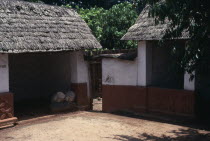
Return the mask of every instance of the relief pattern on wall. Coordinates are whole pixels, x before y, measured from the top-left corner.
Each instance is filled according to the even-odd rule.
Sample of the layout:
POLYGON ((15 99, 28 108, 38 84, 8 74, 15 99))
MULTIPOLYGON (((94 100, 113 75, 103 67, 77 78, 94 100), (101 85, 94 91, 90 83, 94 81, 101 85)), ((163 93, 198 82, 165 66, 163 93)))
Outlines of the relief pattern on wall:
POLYGON ((14 111, 13 108, 13 95, 11 94, 2 94, 4 95, 0 95, 0 120, 9 119, 7 118, 12 118, 14 113, 12 112, 14 111))

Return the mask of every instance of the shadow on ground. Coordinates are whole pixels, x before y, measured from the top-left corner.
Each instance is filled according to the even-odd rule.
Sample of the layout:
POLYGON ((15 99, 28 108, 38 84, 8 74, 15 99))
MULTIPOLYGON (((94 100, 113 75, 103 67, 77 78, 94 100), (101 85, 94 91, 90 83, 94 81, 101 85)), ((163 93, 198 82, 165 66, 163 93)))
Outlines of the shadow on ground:
POLYGON ((52 114, 50 113, 49 104, 51 104, 47 101, 41 100, 34 100, 32 101, 22 101, 18 103, 15 103, 15 104, 14 108, 15 106, 14 113, 15 117, 17 117, 19 121, 22 120, 26 120, 39 117, 48 115, 52 114))
POLYGON ((201 133, 194 129, 190 129, 190 128, 185 130, 183 129, 178 130, 169 132, 170 133, 174 134, 174 136, 169 136, 165 135, 157 136, 150 134, 145 133, 139 134, 139 136, 138 137, 134 137, 125 135, 115 135, 114 139, 116 140, 123 141, 210 141, 210 134, 205 133, 201 133))
POLYGON ((57 106, 58 111, 53 111, 51 107, 51 103, 49 101, 43 100, 35 100, 31 101, 24 101, 20 103, 15 103, 15 108, 14 113, 15 117, 17 117, 19 121, 26 120, 34 119, 37 118, 47 116, 62 114, 73 112, 77 111, 78 110, 74 107, 71 108, 73 109, 63 109, 62 111, 62 107, 59 112, 59 106, 57 106))
POLYGON ((138 114, 133 112, 127 111, 115 111, 117 112, 112 112, 112 114, 123 116, 134 118, 146 120, 158 122, 171 124, 176 125, 178 125, 190 128, 198 129, 202 130, 206 130, 210 131, 210 124, 208 123, 203 122, 196 119, 186 118, 177 116, 164 115, 160 114, 150 114, 152 113, 144 114, 138 114))

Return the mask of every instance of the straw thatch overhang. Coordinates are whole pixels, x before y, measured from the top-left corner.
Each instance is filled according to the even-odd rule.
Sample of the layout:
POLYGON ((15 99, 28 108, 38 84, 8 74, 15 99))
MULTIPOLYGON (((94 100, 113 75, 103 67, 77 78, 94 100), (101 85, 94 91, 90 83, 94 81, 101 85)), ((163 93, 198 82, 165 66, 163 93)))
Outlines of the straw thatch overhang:
MULTIPOLYGON (((165 21, 165 23, 155 25, 155 19, 151 17, 149 17, 149 6, 146 6, 139 16, 135 24, 129 28, 127 33, 123 36, 121 40, 161 40, 163 37, 168 26, 168 21, 165 21)), ((182 35, 182 37, 177 38, 179 39, 188 39, 188 37, 187 32, 183 32, 182 35)))
POLYGON ((97 48, 101 48, 100 44, 92 34, 90 29, 87 25, 74 10, 66 8, 55 6, 51 6, 43 4, 24 2, 25 1, 9 0, 1 0, 0 3, 0 53, 13 53, 36 52, 46 52, 65 51, 76 50, 97 48))

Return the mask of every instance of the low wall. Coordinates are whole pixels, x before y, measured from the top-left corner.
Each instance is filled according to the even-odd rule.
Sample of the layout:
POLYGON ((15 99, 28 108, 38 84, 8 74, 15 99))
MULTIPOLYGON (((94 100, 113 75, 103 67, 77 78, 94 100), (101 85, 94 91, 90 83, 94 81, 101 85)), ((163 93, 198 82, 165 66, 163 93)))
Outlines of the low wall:
POLYGON ((127 110, 125 111, 144 112, 159 113, 172 115, 183 116, 188 116, 192 117, 194 116, 195 94, 193 91, 179 90, 173 89, 169 89, 150 87, 128 86, 117 86, 103 85, 103 111, 108 112, 120 111, 127 110))

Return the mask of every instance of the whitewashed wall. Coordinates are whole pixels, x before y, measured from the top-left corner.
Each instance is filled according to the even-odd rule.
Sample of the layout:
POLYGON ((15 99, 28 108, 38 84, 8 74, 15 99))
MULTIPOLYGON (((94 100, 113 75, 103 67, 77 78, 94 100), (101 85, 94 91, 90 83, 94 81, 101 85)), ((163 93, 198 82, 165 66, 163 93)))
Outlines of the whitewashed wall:
POLYGON ((90 96, 90 92, 89 91, 90 91, 89 86, 90 88, 89 79, 88 62, 85 61, 83 56, 83 52, 82 51, 78 51, 76 52, 72 52, 70 55, 70 59, 71 75, 71 82, 74 83, 87 83, 88 90, 88 96, 90 96))
POLYGON ((5 92, 9 92, 9 65, 8 65, 9 63, 8 58, 8 54, 0 54, 0 93, 5 92))
MULTIPOLYGON (((191 80, 190 79, 190 74, 186 72, 185 71, 184 78, 184 89, 186 90, 190 90, 194 91, 195 89, 195 79, 191 80)), ((195 71, 193 74, 195 75, 195 71)))
POLYGON ((72 52, 70 56, 70 60, 71 72, 71 82, 74 83, 86 83, 88 80, 88 65, 86 61, 84 59, 82 51, 78 51, 76 52, 72 52))
POLYGON ((102 84, 105 85, 121 85, 136 86, 137 84, 137 60, 133 61, 122 60, 118 59, 105 58, 103 59, 102 60, 102 84))
POLYGON ((152 78, 152 46, 146 41, 142 41, 138 42, 138 55, 137 59, 138 65, 138 72, 137 76, 138 82, 138 86, 146 86, 151 84, 152 78))
POLYGON ((102 84, 105 85, 117 85, 140 86, 153 86, 169 88, 182 88, 182 87, 187 90, 194 90, 194 82, 189 82, 189 78, 187 74, 184 75, 170 72, 169 74, 167 71, 170 64, 170 50, 167 46, 163 48, 158 48, 154 47, 155 43, 148 41, 139 41, 138 46, 138 55, 135 61, 127 61, 118 59, 110 58, 103 58, 102 61, 102 84), (184 83, 182 81, 185 79, 184 83))

